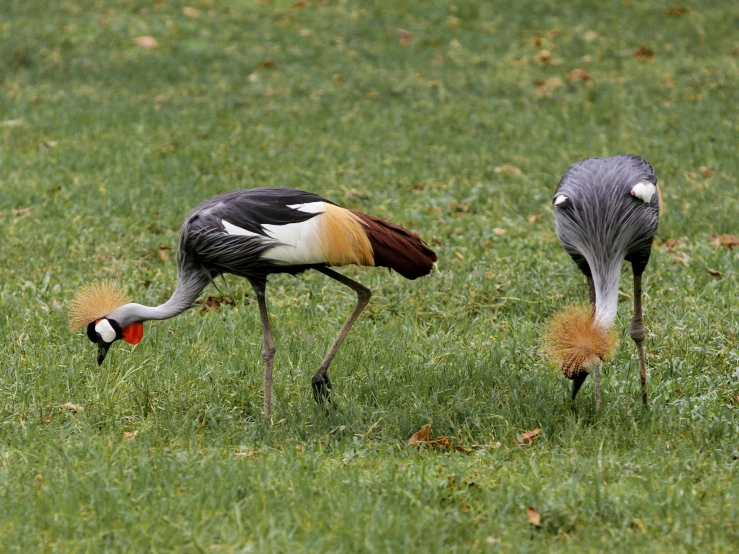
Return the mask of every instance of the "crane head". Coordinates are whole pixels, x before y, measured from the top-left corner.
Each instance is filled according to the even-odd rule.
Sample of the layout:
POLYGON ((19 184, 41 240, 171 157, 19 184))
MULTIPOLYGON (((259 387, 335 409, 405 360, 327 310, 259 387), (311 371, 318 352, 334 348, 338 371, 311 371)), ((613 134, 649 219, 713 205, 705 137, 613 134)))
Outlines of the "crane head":
POLYGON ((115 320, 104 317, 89 323, 87 327, 87 335, 90 341, 98 345, 97 363, 101 366, 112 343, 121 339, 131 344, 138 344, 143 336, 143 324, 140 322, 133 323, 123 328, 115 320))

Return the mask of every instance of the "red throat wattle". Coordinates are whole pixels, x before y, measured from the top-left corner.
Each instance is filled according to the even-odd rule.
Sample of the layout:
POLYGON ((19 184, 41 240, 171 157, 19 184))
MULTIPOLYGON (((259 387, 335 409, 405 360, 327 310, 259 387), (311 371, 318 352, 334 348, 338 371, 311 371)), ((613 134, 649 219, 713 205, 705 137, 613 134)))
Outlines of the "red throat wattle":
POLYGON ((143 334, 143 325, 141 322, 137 322, 125 327, 122 331, 122 337, 127 343, 132 344, 138 344, 142 340, 143 334))

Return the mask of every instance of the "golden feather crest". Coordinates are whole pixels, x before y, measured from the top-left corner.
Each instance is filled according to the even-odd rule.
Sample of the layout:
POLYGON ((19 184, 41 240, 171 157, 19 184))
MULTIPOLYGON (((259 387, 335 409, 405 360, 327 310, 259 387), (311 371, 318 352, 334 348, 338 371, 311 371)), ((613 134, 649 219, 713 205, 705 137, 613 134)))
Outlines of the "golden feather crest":
POLYGON ((112 281, 101 281, 82 286, 69 304, 69 331, 73 332, 91 322, 106 316, 129 301, 124 291, 112 281))
POLYGON ((543 333, 543 353, 550 362, 560 368, 566 377, 571 378, 583 371, 587 371, 586 362, 595 356, 603 360, 607 357, 616 345, 617 339, 615 332, 604 328, 594 321, 592 309, 580 306, 570 306, 555 316, 543 333))

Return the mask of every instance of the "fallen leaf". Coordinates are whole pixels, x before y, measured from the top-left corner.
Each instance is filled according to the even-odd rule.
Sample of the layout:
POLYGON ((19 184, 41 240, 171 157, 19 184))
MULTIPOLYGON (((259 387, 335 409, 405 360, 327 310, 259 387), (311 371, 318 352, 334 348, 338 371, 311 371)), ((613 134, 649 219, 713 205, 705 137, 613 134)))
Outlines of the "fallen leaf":
POLYGON ((536 428, 536 429, 522 433, 513 440, 514 444, 518 445, 527 444, 531 444, 535 438, 541 433, 541 428, 536 428))
POLYGON ((304 0, 298 0, 292 6, 294 9, 303 8, 307 6, 307 2, 304 0))
POLYGON ((57 146, 58 142, 56 141, 44 141, 40 143, 39 148, 43 150, 53 148, 57 146))
POLYGON ((541 98, 546 96, 551 91, 562 87, 564 83, 559 77, 555 77, 542 81, 536 81, 536 93, 537 97, 541 98))
POLYGON ((504 172, 509 175, 522 176, 522 171, 518 167, 510 165, 505 165, 494 168, 495 173, 499 173, 504 172))
POLYGON ((407 31, 401 28, 396 28, 394 32, 398 35, 400 44, 404 46, 410 45, 411 41, 411 34, 407 31))
POLYGON ((37 481, 39 489, 40 488, 42 488, 44 482, 44 478, 42 474, 38 474, 37 477, 37 481))
POLYGON ((464 256, 460 253, 455 251, 454 253, 454 257, 461 261, 465 260, 464 259, 464 256))
POLYGON ((539 215, 531 215, 528 219, 528 223, 531 224, 535 223, 536 221, 541 220, 541 216, 539 215))
POLYGON ((243 451, 234 453, 234 457, 237 458, 248 458, 255 457, 259 454, 257 452, 250 450, 246 450, 248 451, 243 451))
POLYGON ((455 450, 460 452, 469 453, 473 452, 473 449, 457 444, 459 445, 455 445, 455 450))
POLYGON ((569 82, 581 81, 588 82, 591 78, 589 73, 585 69, 576 68, 569 72, 568 77, 569 82))
POLYGON ((531 523, 537 527, 541 527, 541 516, 535 508, 531 507, 527 507, 527 515, 528 519, 531 523))
POLYGON ((342 82, 343 80, 341 74, 337 73, 333 75, 333 82, 337 84, 343 83, 342 82))
POLYGON ((260 64, 260 66, 266 68, 270 68, 274 67, 275 63, 274 60, 268 59, 264 61, 260 64))
POLYGON ((235 301, 230 298, 222 296, 213 296, 209 295, 205 300, 198 300, 194 303, 202 306, 199 312, 203 313, 211 309, 220 310, 220 305, 225 304, 235 308, 235 301))
POLYGON ((597 32, 590 30, 592 31, 588 31, 583 35, 583 39, 588 42, 595 40, 598 36, 597 32))
POLYGON ((670 255, 672 264, 682 264, 686 265, 690 260, 689 256, 683 252, 669 250, 668 253, 670 255))
POLYGON ((153 49, 158 47, 158 41, 152 37, 148 36, 142 36, 135 38, 134 42, 139 46, 149 49, 153 49))
POLYGON ((196 9, 192 7, 183 7, 182 10, 183 14, 188 17, 193 18, 198 18, 200 14, 199 10, 196 9))
POLYGON ((299 453, 302 453, 304 449, 304 447, 302 444, 298 444, 295 446, 295 450, 299 453))
POLYGON ((669 239, 664 243, 667 249, 670 250, 680 246, 684 246, 685 244, 684 242, 679 239, 669 239))
POLYGON ((84 409, 81 405, 72 403, 71 402, 67 402, 67 403, 61 405, 59 409, 64 409, 69 411, 73 413, 74 414, 84 411, 84 409))
POLYGON ((654 60, 655 56, 654 52, 645 45, 641 43, 641 46, 634 50, 634 55, 637 60, 641 62, 650 62, 654 60))
POLYGON ((546 63, 550 62, 552 57, 551 52, 548 50, 541 50, 538 54, 538 58, 540 62, 546 63))
POLYGON ((723 246, 730 248, 735 246, 739 246, 739 238, 731 235, 712 235, 710 236, 712 246, 716 247, 723 246))
POLYGON ((33 207, 28 207, 24 208, 18 209, 13 209, 11 214, 18 216, 22 216, 27 215, 31 213, 33 209, 33 207))
POLYGON ((717 278, 721 278, 722 274, 718 271, 710 268, 709 267, 705 267, 706 272, 710 274, 712 276, 717 278))
POLYGON ((666 16, 676 17, 680 17, 685 15, 689 12, 685 7, 677 5, 670 8, 666 11, 666 16))
POLYGON ((413 446, 427 441, 431 429, 431 425, 430 423, 424 426, 409 439, 408 444, 409 446, 413 446))
POLYGON ((158 253, 161 260, 165 262, 169 260, 170 258, 169 251, 171 251, 171 248, 167 246, 160 246, 158 249, 158 253))
POLYGON ((440 81, 429 81, 428 83, 428 87, 432 89, 434 89, 438 88, 440 83, 438 82, 440 81))
POLYGON ((438 448, 442 447, 449 449, 451 446, 449 441, 446 436, 442 436, 434 439, 430 439, 425 442, 431 447, 438 448))
POLYGON ((123 433, 123 437, 125 440, 129 440, 134 438, 137 433, 137 431, 129 432, 131 431, 126 431, 123 433))
POLYGON ((474 450, 493 449, 498 448, 502 445, 500 441, 496 441, 496 442, 488 444, 474 444, 470 447, 474 450))
POLYGON ((705 166, 701 166, 699 169, 700 173, 705 177, 709 177, 714 176, 715 172, 709 168, 705 166))
POLYGON ((506 233, 506 229, 500 228, 494 228, 493 230, 494 234, 499 235, 505 234, 506 233))

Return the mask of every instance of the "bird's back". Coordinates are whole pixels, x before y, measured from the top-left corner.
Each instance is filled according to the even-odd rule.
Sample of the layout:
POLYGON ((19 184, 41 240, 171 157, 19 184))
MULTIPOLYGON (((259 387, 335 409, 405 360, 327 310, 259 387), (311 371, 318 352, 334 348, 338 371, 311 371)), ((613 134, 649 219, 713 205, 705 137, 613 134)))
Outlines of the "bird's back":
POLYGON ((573 258, 584 257, 589 260, 597 258, 621 261, 625 258, 633 261, 641 256, 648 258, 651 245, 659 220, 659 193, 641 197, 633 193, 638 184, 643 187, 653 186, 656 192, 656 177, 653 167, 645 160, 635 155, 621 155, 609 158, 587 158, 570 167, 560 181, 554 199, 556 230, 561 243, 573 258))

